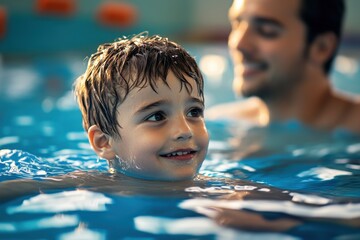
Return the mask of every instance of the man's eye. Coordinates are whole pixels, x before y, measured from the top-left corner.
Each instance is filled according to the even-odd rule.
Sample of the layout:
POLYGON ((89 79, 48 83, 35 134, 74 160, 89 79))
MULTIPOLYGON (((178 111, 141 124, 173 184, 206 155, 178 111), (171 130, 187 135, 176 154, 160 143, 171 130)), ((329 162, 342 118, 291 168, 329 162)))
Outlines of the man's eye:
POLYGON ((193 108, 188 112, 187 116, 190 117, 196 118, 203 117, 204 113, 203 115, 204 112, 203 109, 199 108, 193 108))
POLYGON ((258 27, 258 31, 263 37, 271 39, 271 38, 275 38, 279 36, 281 32, 281 29, 279 27, 271 25, 262 25, 258 27))
POLYGON ((145 119, 147 121, 154 122, 161 121, 165 119, 165 114, 161 112, 157 112, 153 114, 152 114, 145 119))

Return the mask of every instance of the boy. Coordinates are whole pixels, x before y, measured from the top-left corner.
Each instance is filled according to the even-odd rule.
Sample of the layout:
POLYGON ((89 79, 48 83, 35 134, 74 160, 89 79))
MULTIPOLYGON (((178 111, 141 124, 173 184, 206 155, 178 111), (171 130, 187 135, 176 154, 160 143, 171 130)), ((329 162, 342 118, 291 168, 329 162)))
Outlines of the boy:
POLYGON ((206 155, 209 140, 203 117, 204 108, 203 77, 194 59, 179 45, 159 36, 149 36, 140 34, 128 39, 122 39, 113 43, 100 45, 97 52, 90 57, 86 71, 76 81, 74 87, 76 97, 82 113, 84 127, 87 132, 89 141, 93 149, 99 157, 107 160, 110 167, 110 172, 120 172, 126 175, 138 178, 154 180, 184 180, 193 178, 197 173, 206 155))

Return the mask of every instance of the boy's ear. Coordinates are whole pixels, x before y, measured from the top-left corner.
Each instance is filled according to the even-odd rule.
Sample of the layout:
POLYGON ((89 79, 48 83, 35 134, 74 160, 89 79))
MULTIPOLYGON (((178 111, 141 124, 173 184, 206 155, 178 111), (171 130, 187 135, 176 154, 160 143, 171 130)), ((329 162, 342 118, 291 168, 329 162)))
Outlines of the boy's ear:
POLYGON ((115 154, 113 150, 112 149, 110 142, 110 138, 107 134, 103 133, 99 127, 95 125, 92 125, 88 130, 88 135, 89 141, 93 149, 99 157, 109 160, 113 159, 115 158, 115 154))
POLYGON ((337 43, 337 38, 335 34, 331 32, 327 32, 317 36, 311 46, 310 52, 310 56, 314 63, 321 65, 324 65, 326 61, 330 58, 336 49, 337 43))

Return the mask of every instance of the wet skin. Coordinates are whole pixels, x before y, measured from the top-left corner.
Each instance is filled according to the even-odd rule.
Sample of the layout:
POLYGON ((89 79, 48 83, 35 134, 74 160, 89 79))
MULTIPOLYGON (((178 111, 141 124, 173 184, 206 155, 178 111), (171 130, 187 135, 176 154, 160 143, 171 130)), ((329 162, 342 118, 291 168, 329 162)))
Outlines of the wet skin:
POLYGON ((109 142, 112 155, 106 157, 115 169, 129 176, 145 179, 156 180, 182 180, 191 179, 197 174, 200 167, 206 156, 209 139, 203 115, 204 109, 204 103, 202 98, 199 94, 194 80, 190 78, 187 79, 191 85, 191 92, 186 91, 185 86, 181 86, 180 82, 171 71, 166 78, 168 86, 159 79, 156 88, 156 92, 149 86, 142 88, 136 88, 129 93, 125 100, 118 108, 118 120, 120 127, 118 129, 121 137, 112 137, 109 142))

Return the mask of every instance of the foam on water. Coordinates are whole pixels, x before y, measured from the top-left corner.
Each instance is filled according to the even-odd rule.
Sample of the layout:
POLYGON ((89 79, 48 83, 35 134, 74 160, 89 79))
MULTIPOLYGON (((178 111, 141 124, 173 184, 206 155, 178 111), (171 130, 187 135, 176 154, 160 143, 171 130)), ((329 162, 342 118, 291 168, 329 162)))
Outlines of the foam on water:
POLYGON ((216 224, 211 220, 207 218, 201 217, 191 217, 179 219, 175 219, 151 216, 141 216, 134 218, 134 223, 137 230, 146 232, 154 234, 168 234, 172 235, 183 234, 187 235, 198 236, 215 235, 215 239, 227 239, 232 240, 239 239, 239 235, 243 239, 247 239, 251 240, 256 239, 271 239, 288 240, 299 239, 289 235, 277 233, 260 233, 256 235, 243 231, 235 230, 223 227, 216 224))
POLYGON ((179 204, 180 208, 196 211, 199 209, 203 208, 220 207, 230 209, 247 209, 256 211, 267 212, 274 212, 285 213, 291 215, 305 217, 332 218, 351 219, 360 217, 360 203, 339 204, 335 204, 322 206, 309 206, 297 204, 293 202, 289 201, 267 200, 223 200, 201 199, 188 199, 190 200, 185 200, 179 204))
POLYGON ((75 215, 69 215, 59 214, 54 216, 34 219, 34 220, 21 221, 11 222, 0 222, 0 233, 22 232, 27 231, 33 231, 43 229, 61 228, 75 226, 79 224, 79 220, 77 216, 75 215))
POLYGON ((6 210, 8 214, 13 214, 22 212, 31 213, 47 213, 51 212, 58 213, 56 212, 77 211, 106 211, 106 205, 112 203, 112 199, 107 197, 100 193, 97 193, 84 190, 77 190, 73 191, 65 191, 57 193, 49 194, 40 194, 36 196, 26 200, 19 206, 14 207, 10 207, 6 210))

